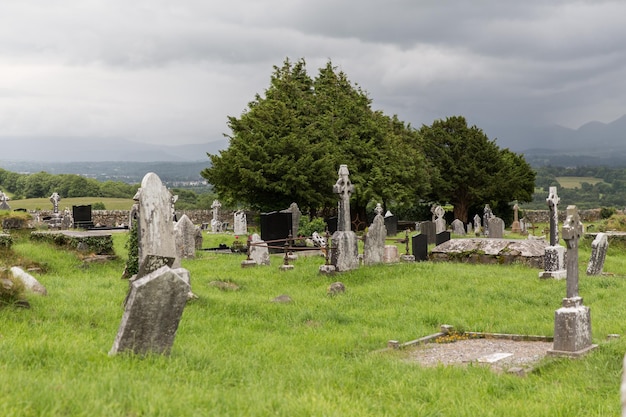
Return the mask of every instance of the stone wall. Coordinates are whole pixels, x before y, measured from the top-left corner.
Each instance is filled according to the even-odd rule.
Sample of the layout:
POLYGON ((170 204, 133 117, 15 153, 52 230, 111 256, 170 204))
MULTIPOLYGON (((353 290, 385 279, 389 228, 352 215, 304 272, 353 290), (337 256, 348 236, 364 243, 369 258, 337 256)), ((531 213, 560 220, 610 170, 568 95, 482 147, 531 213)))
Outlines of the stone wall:
MULTIPOLYGON (((111 227, 126 226, 129 224, 129 220, 130 210, 92 210, 92 221, 95 225, 111 227)), ((212 216, 212 210, 176 210, 176 216, 180 219, 185 213, 193 223, 197 225, 204 223, 210 223, 212 216)), ((30 212, 34 219, 42 219, 52 215, 52 210, 42 210, 30 212)), ((221 220, 232 224, 232 213, 227 212, 225 213, 220 213, 221 220)))
MULTIPOLYGON (((520 213, 520 217, 524 217, 528 221, 532 223, 549 223, 549 210, 523 210, 523 216, 520 213)), ((593 222, 601 220, 601 209, 591 209, 589 210, 580 210, 579 213, 582 222, 593 222)), ((565 221, 566 217, 566 210, 559 210, 559 221, 561 222, 565 221)))

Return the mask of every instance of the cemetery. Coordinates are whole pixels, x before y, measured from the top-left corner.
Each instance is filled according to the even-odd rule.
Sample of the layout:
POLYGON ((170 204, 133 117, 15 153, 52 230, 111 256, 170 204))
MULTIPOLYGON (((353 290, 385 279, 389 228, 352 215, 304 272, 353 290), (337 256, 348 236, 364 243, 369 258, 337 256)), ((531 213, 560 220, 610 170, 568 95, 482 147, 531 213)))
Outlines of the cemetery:
POLYGON ((341 165, 333 189, 338 206, 336 231, 322 231, 295 241, 302 215, 296 203, 261 216, 260 230, 251 226, 244 210, 233 211, 225 222, 220 201, 213 201, 210 221, 194 221, 175 212, 175 198, 154 173, 145 174, 125 230, 108 231, 56 229, 43 231, 17 227, 4 230, 0 242, 0 282, 4 296, 0 309, 0 414, 5 415, 275 415, 615 415, 621 410, 619 395, 625 340, 626 311, 619 302, 626 296, 626 259, 619 233, 587 232, 577 207, 560 202, 555 189, 548 197, 548 235, 538 236, 528 230, 529 221, 515 217, 515 223, 507 226, 489 206, 469 224, 445 223, 443 206, 433 206, 431 219, 420 219, 411 230, 398 228, 398 219, 377 205, 364 233, 355 233, 350 213, 351 182, 348 167, 341 165), (83 263, 86 255, 111 255, 103 262, 83 263))

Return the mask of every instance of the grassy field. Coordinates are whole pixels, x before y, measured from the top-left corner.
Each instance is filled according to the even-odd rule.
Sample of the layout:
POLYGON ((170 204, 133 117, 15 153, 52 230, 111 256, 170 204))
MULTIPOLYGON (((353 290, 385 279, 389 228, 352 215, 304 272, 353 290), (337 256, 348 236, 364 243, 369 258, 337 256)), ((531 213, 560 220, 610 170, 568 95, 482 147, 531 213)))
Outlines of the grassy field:
MULTIPOLYGON (((122 304, 129 284, 120 278, 124 267, 126 234, 114 234, 115 249, 120 258, 109 263, 84 265, 78 254, 17 238, 11 262, 30 260, 42 266, 44 273, 33 273, 48 290, 48 297, 29 295, 32 308, 0 307, 0 415, 4 417, 55 416, 400 416, 620 416, 619 389, 626 339, 606 341, 607 335, 626 333, 626 259, 621 248, 610 247, 604 270, 613 276, 586 277, 584 273, 590 249, 580 249, 580 293, 591 310, 594 342, 600 346, 582 359, 547 358, 527 377, 495 373, 481 366, 424 368, 408 360, 408 351, 378 352, 391 338, 403 342, 437 332, 441 324, 450 324, 460 330, 547 335, 553 334, 554 314, 565 294, 565 281, 538 280, 538 270, 518 265, 475 265, 435 263, 380 265, 332 276, 317 274, 322 257, 299 257, 293 271, 280 271, 281 257, 273 254, 271 266, 241 269, 242 255, 220 255, 200 250, 196 259, 182 261, 191 274, 193 291, 199 298, 187 304, 170 357, 108 356, 123 313, 122 304), (328 298, 326 288, 338 279, 348 287, 345 294, 328 298), (217 279, 239 284, 240 291, 222 291, 208 284, 217 279), (272 298, 285 293, 295 300, 289 304, 271 303, 272 298)), ((231 244, 233 235, 212 235, 203 245, 231 244)))
POLYGON ((582 183, 586 182, 587 183, 593 185, 604 181, 600 178, 590 177, 583 177, 565 176, 563 177, 556 177, 556 179, 559 183, 561 187, 566 188, 582 188, 582 183))
MULTIPOLYGON (((59 203, 59 209, 62 210, 67 207, 71 210, 72 205, 92 205, 100 202, 104 204, 107 210, 130 210, 133 204, 133 199, 90 197, 81 197, 79 198, 63 198, 59 203)), ((44 209, 52 210, 52 204, 48 198, 37 198, 35 199, 11 200, 9 203, 12 209, 23 208, 27 210, 39 210, 44 209)))

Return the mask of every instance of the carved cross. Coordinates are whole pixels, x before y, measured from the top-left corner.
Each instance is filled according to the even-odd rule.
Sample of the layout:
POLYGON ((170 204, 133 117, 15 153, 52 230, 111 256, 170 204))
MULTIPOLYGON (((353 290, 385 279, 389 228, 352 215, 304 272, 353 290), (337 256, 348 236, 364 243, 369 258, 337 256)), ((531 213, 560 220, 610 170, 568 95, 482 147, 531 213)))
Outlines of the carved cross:
POLYGON ((4 193, 5 192, 0 191, 0 202, 5 203, 11 199, 4 193))
POLYGON ((50 200, 53 205, 53 211, 54 213, 58 213, 58 208, 59 202, 61 199, 61 198, 57 192, 55 192, 51 195, 50 200))
POLYGON ((566 265, 567 277, 567 292, 566 297, 571 298, 578 297, 578 242, 583 233, 583 226, 580 220, 576 205, 571 205, 567 207, 567 217, 563 225, 562 232, 563 239, 566 241, 567 249, 567 261, 566 265))
POLYGON ((546 200, 550 210, 550 245, 553 246, 557 245, 559 240, 558 229, 558 211, 557 206, 560 200, 557 194, 557 187, 549 187, 549 195, 546 200))
POLYGON ((347 165, 340 165, 338 173, 339 178, 333 188, 333 192, 339 196, 338 211, 338 231, 351 231, 350 205, 349 200, 354 188, 349 179, 349 173, 347 165))
POLYGON ((382 215, 383 211, 382 205, 379 203, 377 203, 376 207, 374 211, 375 211, 376 215, 382 215))

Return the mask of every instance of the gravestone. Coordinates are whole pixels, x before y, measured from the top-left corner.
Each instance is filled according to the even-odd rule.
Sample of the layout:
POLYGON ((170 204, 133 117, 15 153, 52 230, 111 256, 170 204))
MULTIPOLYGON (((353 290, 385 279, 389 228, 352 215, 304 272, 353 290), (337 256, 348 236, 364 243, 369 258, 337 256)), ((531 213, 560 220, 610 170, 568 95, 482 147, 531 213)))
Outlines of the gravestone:
POLYGON ((332 235, 331 256, 331 263, 335 268, 339 272, 355 269, 359 267, 358 252, 358 244, 356 235, 351 229, 350 206, 350 197, 354 191, 354 187, 349 178, 349 173, 347 165, 340 165, 338 172, 338 179, 333 187, 333 192, 339 197, 338 208, 338 214, 337 231, 332 235))
POLYGON ((489 219, 488 222, 489 238, 503 238, 504 234, 504 221, 498 217, 494 216, 489 219))
POLYGON ((589 260, 586 272, 587 275, 601 275, 602 273, 607 251, 609 245, 607 235, 604 233, 598 233, 593 241, 591 245, 592 249, 590 260, 589 260))
POLYGON ((520 233, 522 232, 521 227, 519 220, 519 214, 518 216, 519 207, 517 203, 513 206, 514 212, 514 220, 512 225, 511 228, 512 233, 520 233))
POLYGON ((291 213, 291 224, 288 235, 290 234, 294 238, 298 236, 298 232, 299 224, 302 214, 297 204, 295 202, 290 205, 290 207, 286 209, 281 211, 281 213, 291 213))
POLYGON ((217 233, 222 232, 222 223, 219 218, 219 209, 221 208, 221 204, 218 200, 214 200, 211 206, 212 212, 211 229, 213 233, 217 233))
POLYGON ((566 285, 566 298, 563 298, 562 307, 555 312, 555 321, 553 345, 553 349, 547 352, 552 355, 573 356, 579 356, 598 346, 592 344, 592 337, 590 313, 590 309, 583 305, 583 301, 578 292, 578 244, 583 231, 583 226, 580 220, 576 206, 567 206, 567 217, 563 225, 562 234, 563 238, 566 242, 568 253, 566 267, 567 280, 566 285))
POLYGON ((385 220, 382 215, 383 210, 380 204, 377 204, 375 211, 376 213, 372 223, 368 229, 364 245, 363 262, 366 266, 383 262, 383 258, 385 253, 385 239, 387 235, 387 229, 385 225, 385 220))
POLYGON ((477 214, 476 214, 473 219, 474 224, 473 225, 474 227, 474 231, 478 237, 479 233, 480 235, 482 225, 481 222, 481 217, 477 214))
POLYGON ((190 290, 189 284, 182 278, 177 269, 171 269, 167 266, 164 266, 132 282, 130 293, 127 299, 125 311, 113 346, 109 354, 114 355, 121 352, 130 351, 138 355, 143 355, 151 353, 166 355, 170 353, 178 327, 190 290))
POLYGON ((272 253, 279 253, 283 252, 283 247, 286 239, 288 239, 293 226, 291 212, 283 212, 273 211, 275 212, 261 213, 260 217, 261 239, 269 244, 269 251, 272 253))
POLYGON ((59 203, 61 199, 60 195, 56 192, 55 192, 51 195, 50 200, 53 205, 53 213, 59 213, 59 203))
POLYGON ((433 214, 433 220, 432 220, 435 225, 435 233, 438 234, 446 230, 446 222, 443 216, 445 215, 445 211, 441 205, 437 205, 430 209, 433 214))
POLYGON ((11 210, 11 208, 8 202, 10 199, 4 192, 0 191, 0 210, 11 210))
POLYGON ((558 220, 558 204, 560 200, 557 193, 557 187, 549 187, 549 195, 546 201, 549 207, 550 235, 550 245, 545 250, 544 271, 539 273, 539 278, 547 278, 562 279, 566 277, 567 272, 564 268, 565 248, 559 245, 558 220))
POLYGON ((453 233, 459 235, 465 235, 466 233, 464 222, 459 219, 454 219, 451 224, 453 233))
POLYGON ((244 210, 237 210, 234 214, 234 218, 233 222, 234 228, 234 235, 247 235, 247 219, 246 214, 244 210))
POLYGON ((385 245, 384 248, 383 262, 386 263, 396 263, 400 261, 400 258, 398 248, 396 245, 385 245))
POLYGON ((251 237, 250 242, 250 254, 249 258, 254 261, 258 265, 270 265, 270 258, 269 254, 268 245, 258 234, 254 233, 251 237))
POLYGON ((448 231, 444 231, 442 232, 437 234, 435 244, 438 245, 439 245, 448 241, 451 239, 451 233, 448 231))
POLYGON ((435 244, 436 242, 436 228, 434 223, 430 221, 425 221, 420 223, 420 230, 421 234, 423 234, 427 236, 428 240, 428 244, 435 244))
POLYGON ((483 222, 482 220, 483 228, 483 234, 486 236, 490 237, 489 232, 489 220, 493 217, 493 213, 489 205, 490 204, 486 204, 483 210, 483 222))
POLYGON ((175 223, 174 229, 175 235, 176 252, 177 258, 191 259, 195 258, 196 242, 197 227, 193 224, 186 214, 184 214, 179 221, 175 223))
POLYGON ((73 205, 72 208, 72 213, 74 228, 86 228, 93 227, 92 214, 92 205, 73 205))
POLYGON ((387 236, 395 236, 398 232, 398 217, 394 215, 389 211, 388 210, 384 217, 384 224, 386 228, 386 232, 387 236))
POLYGON ((412 236, 412 253, 416 261, 428 261, 428 236, 422 233, 412 236))

